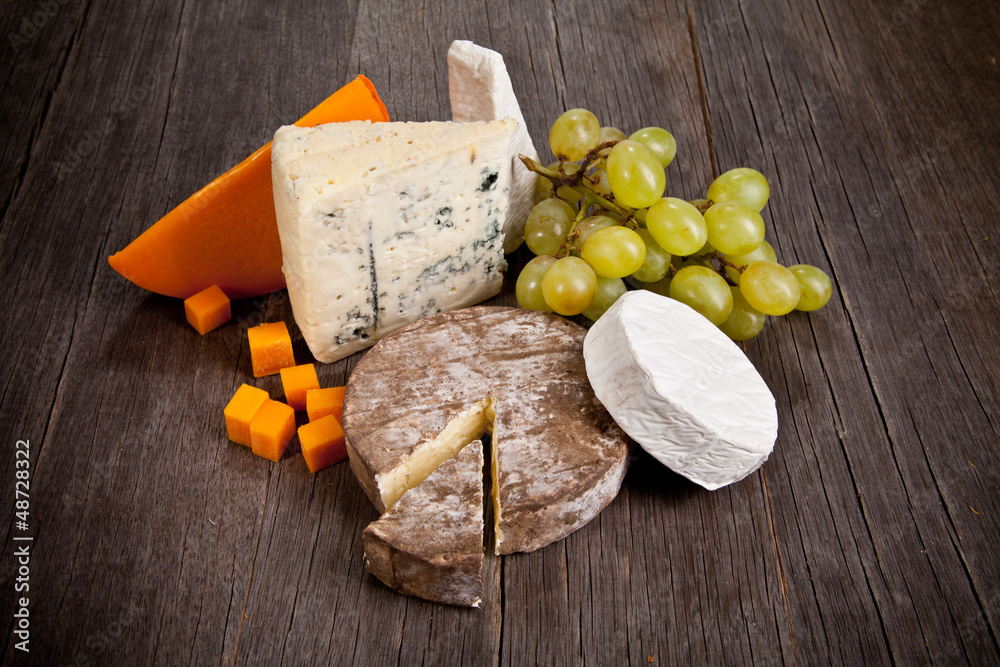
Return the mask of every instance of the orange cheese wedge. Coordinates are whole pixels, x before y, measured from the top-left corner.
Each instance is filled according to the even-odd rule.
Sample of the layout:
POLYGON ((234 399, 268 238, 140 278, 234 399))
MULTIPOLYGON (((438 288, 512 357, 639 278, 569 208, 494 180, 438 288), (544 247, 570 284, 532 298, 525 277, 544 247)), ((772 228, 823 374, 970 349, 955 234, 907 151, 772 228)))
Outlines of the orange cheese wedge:
MULTIPOLYGON (((123 250, 109 257, 110 265, 124 277, 140 287, 157 293, 185 299, 213 285, 234 299, 263 295, 285 287, 285 281, 281 269, 282 259, 274 209, 271 180, 271 146, 269 142, 242 162, 204 187, 167 214, 123 250)), ((363 76, 358 76, 294 124, 304 127, 353 120, 388 121, 388 114, 372 83, 363 76)))

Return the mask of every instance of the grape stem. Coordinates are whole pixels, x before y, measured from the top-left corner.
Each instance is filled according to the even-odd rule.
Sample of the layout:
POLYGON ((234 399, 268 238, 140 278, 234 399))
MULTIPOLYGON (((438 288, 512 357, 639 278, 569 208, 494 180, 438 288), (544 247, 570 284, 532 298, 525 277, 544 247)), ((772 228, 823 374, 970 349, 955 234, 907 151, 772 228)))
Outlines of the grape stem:
POLYGON ((556 259, 567 256, 572 255, 572 245, 580 235, 577 228, 580 223, 586 216, 587 206, 583 206, 576 215, 572 225, 565 237, 564 243, 560 245, 555 254, 556 259))
POLYGON ((698 255, 693 255, 688 258, 698 261, 706 261, 710 262, 717 261, 720 266, 717 271, 726 281, 729 285, 734 286, 738 285, 730 277, 728 273, 724 269, 724 267, 729 267, 742 274, 748 265, 739 265, 725 259, 721 252, 715 251, 698 255))
MULTIPOLYGON (((554 184, 561 186, 566 186, 586 197, 588 206, 595 205, 621 216, 623 224, 630 218, 634 217, 635 213, 633 209, 622 207, 598 194, 584 182, 585 171, 596 154, 597 149, 605 148, 616 143, 612 141, 603 143, 588 153, 583 162, 580 169, 574 174, 565 174, 559 171, 547 168, 523 154, 518 156, 527 169, 546 178, 554 184)), ((583 211, 588 207, 582 207, 583 211)))

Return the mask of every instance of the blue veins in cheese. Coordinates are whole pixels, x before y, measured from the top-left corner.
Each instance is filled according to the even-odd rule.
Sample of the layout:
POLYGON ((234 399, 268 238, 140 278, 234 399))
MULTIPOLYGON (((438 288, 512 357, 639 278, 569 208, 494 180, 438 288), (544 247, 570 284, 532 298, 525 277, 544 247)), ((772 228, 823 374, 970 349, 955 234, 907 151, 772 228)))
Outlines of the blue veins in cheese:
POLYGON ((626 292, 590 329, 582 346, 587 374, 596 395, 621 428, 655 458, 674 471, 711 490, 741 480, 761 466, 772 451, 777 435, 777 415, 774 398, 761 376, 741 350, 712 323, 681 302, 644 290, 626 292))
POLYGON ((287 287, 296 321, 315 359, 327 364, 369 346, 396 329, 431 314, 474 305, 500 292, 503 276, 503 224, 507 208, 510 171, 507 148, 518 125, 513 119, 487 122, 372 123, 365 121, 326 124, 311 128, 284 126, 276 132, 272 146, 272 173, 275 208, 287 287))
POLYGON ((522 154, 537 161, 539 157, 529 135, 502 56, 497 52, 464 40, 457 40, 451 43, 448 53, 449 90, 453 121, 477 121, 510 118, 517 121, 518 128, 510 144, 508 154, 512 168, 510 203, 504 224, 505 252, 512 252, 523 243, 523 231, 527 217, 534 205, 534 191, 537 175, 527 169, 517 157, 522 154))

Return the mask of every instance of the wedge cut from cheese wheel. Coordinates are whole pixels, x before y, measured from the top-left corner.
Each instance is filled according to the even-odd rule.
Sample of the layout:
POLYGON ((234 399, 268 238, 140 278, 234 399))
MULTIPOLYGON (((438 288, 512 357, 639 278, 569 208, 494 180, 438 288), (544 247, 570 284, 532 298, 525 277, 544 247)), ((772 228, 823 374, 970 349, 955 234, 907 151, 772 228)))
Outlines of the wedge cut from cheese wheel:
POLYGON ((363 531, 366 568, 384 583, 399 592, 446 604, 479 607, 482 597, 482 567, 484 558, 483 451, 481 442, 477 440, 466 446, 454 457, 442 464, 422 482, 402 495, 398 502, 363 531))
POLYGON ((618 423, 644 449, 669 468, 712 491, 745 477, 762 465, 772 451, 777 434, 777 416, 774 398, 752 363, 734 343, 704 317, 683 303, 643 289, 626 293, 589 329, 584 345, 587 372, 596 395, 618 423))
POLYGON ((358 364, 347 383, 343 419, 351 468, 380 512, 418 483, 468 442, 492 429, 491 452, 497 554, 536 550, 564 537, 594 518, 617 495, 627 466, 629 441, 597 400, 589 386, 581 352, 585 329, 558 316, 525 309, 477 307, 434 315, 399 330, 379 342, 358 364))
POLYGON ((454 40, 448 52, 449 89, 453 121, 481 121, 510 118, 517 121, 519 127, 510 144, 508 154, 512 168, 510 202, 504 226, 504 252, 511 253, 522 244, 524 227, 528 215, 534 205, 534 191, 537 175, 525 168, 517 156, 521 154, 538 161, 538 154, 529 135, 502 56, 497 52, 464 40, 454 40))
POLYGON ((499 292, 503 278, 503 226, 510 175, 507 148, 517 124, 513 120, 469 123, 338 123, 309 128, 287 126, 277 130, 272 147, 272 179, 284 274, 295 319, 315 359, 327 364, 368 346, 397 328, 428 315, 481 302, 499 292))

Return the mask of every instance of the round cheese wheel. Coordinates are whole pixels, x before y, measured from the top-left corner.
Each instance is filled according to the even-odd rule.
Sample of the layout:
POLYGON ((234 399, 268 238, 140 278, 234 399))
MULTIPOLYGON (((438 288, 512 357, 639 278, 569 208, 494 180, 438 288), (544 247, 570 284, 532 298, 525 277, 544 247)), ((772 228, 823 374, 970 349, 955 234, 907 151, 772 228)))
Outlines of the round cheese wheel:
POLYGON ((587 378, 582 352, 585 329, 560 317, 536 311, 513 308, 477 307, 434 315, 396 331, 370 350, 353 371, 345 395, 343 423, 352 470, 378 510, 384 511, 467 444, 492 432, 490 462, 497 554, 536 550, 564 537, 593 519, 617 494, 624 476, 631 447, 627 437, 596 398, 587 378))

